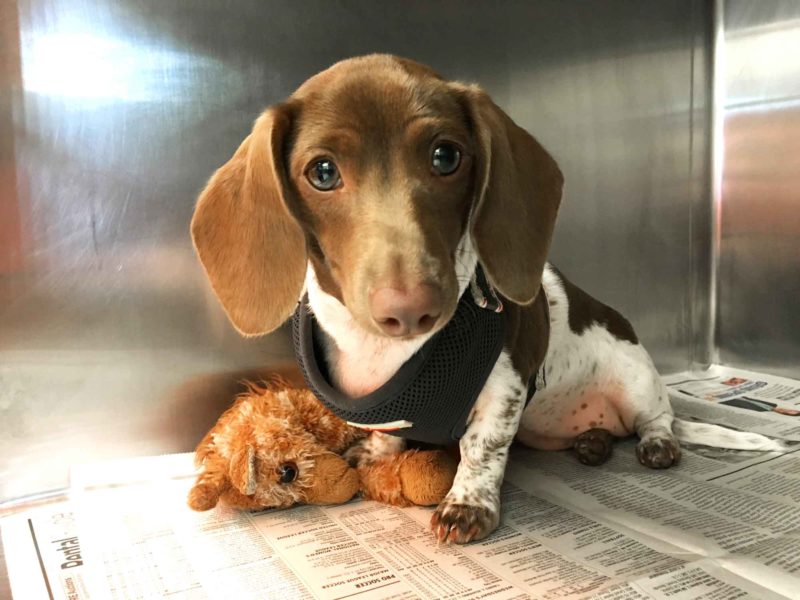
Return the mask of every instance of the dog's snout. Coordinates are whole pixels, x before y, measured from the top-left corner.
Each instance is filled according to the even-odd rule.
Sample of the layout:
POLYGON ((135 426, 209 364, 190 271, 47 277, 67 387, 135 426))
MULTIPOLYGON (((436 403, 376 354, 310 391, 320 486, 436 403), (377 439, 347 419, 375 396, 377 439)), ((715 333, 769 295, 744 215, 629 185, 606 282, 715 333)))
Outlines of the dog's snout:
POLYGON ((421 284, 407 291, 388 287, 380 288, 372 292, 369 299, 371 313, 374 320, 384 333, 393 337, 402 337, 426 333, 432 329, 442 312, 442 294, 439 287, 431 284, 421 284))

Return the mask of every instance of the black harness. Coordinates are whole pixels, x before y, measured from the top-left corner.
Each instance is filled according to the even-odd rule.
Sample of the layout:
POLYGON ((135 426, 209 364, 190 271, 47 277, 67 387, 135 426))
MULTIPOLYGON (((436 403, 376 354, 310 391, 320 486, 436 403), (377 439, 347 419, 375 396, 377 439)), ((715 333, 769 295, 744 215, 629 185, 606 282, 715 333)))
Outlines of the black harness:
POLYGON ((296 310, 293 320, 293 334, 295 354, 308 385, 322 403, 337 416, 353 425, 367 429, 382 431, 416 441, 445 445, 460 440, 465 430, 469 414, 503 348, 506 317, 501 303, 479 265, 469 286, 460 299, 455 313, 446 326, 425 343, 384 385, 366 396, 351 398, 332 388, 323 350, 328 336, 317 323, 305 297, 296 310))

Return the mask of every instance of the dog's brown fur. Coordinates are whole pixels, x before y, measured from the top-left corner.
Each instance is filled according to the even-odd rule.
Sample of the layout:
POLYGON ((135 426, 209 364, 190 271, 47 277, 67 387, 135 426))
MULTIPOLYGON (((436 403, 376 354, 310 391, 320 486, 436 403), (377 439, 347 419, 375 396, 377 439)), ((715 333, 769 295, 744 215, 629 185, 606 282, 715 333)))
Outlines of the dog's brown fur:
MULTIPOLYGON (((507 308, 506 345, 514 370, 490 399, 476 403, 462 446, 457 479, 465 482, 440 505, 433 521, 441 539, 464 542, 486 536, 499 521, 499 488, 509 446, 517 430, 529 378, 540 366, 548 345, 547 307, 539 289, 562 192, 563 176, 552 157, 477 87, 446 81, 426 66, 393 56, 374 55, 342 61, 305 82, 286 102, 267 108, 232 159, 215 173, 198 201, 192 224, 193 241, 210 281, 232 322, 245 336, 272 332, 289 317, 301 296, 309 263, 319 289, 346 308, 356 330, 375 336, 384 336, 370 309, 371 293, 388 288, 405 292, 430 285, 440 299, 430 335, 445 325, 454 313, 461 288, 457 279, 457 252, 465 239, 507 308), (334 189, 319 192, 308 179, 309 170, 322 158, 336 162, 342 183, 334 189), (462 157, 459 167, 447 176, 433 171, 431 158, 434 148, 443 142, 457 146, 462 157)), ((360 371, 354 385, 376 388, 386 380, 365 382, 360 371)))
POLYGON ((396 57, 376 55, 341 62, 307 81, 284 103, 265 110, 233 158, 217 171, 200 197, 191 227, 197 251, 214 289, 235 326, 246 335, 258 335, 275 329, 291 315, 302 288, 309 258, 323 290, 343 302, 364 329, 380 334, 369 313, 368 295, 379 286, 410 289, 421 283, 435 282, 442 289, 443 307, 436 326, 442 326, 452 316, 459 296, 453 265, 456 246, 470 225, 479 257, 492 283, 512 302, 526 306, 536 298, 564 182, 556 163, 529 134, 514 124, 479 88, 445 81, 427 67, 396 57), (321 192, 310 185, 305 174, 314 158, 334 155, 344 184, 337 190, 321 192), (460 147, 463 162, 455 174, 443 178, 430 172, 431 146, 443 139, 460 147))

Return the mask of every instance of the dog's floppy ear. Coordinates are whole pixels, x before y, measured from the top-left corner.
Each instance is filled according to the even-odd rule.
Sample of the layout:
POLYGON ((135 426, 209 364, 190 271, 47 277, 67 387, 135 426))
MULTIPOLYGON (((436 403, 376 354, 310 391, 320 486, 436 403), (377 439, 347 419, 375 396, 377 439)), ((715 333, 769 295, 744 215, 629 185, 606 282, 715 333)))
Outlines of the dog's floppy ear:
POLYGON ((478 87, 457 86, 466 104, 478 145, 475 162, 476 196, 471 217, 472 237, 477 253, 491 283, 506 297, 516 303, 526 305, 534 300, 540 288, 541 278, 552 236, 563 187, 563 176, 555 161, 533 137, 517 125, 478 87))
POLYGON ((302 291, 307 260, 305 239, 300 226, 288 212, 285 200, 286 188, 286 172, 284 166, 284 141, 292 124, 288 106, 280 105, 266 110, 255 123, 252 133, 245 139, 231 159, 216 171, 199 197, 191 224, 191 232, 196 251, 214 290, 233 325, 244 335, 261 335, 276 329, 291 315, 302 291))

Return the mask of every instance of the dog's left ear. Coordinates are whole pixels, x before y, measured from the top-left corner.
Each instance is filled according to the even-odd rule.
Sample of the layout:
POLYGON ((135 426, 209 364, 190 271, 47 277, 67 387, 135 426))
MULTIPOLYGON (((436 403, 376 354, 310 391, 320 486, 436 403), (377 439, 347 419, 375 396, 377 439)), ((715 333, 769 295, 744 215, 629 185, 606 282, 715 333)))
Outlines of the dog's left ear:
POLYGON ((471 217, 472 237, 477 253, 490 281, 503 295, 517 304, 526 305, 534 300, 538 292, 562 194, 563 176, 556 162, 532 136, 518 126, 478 87, 455 84, 471 119, 478 147, 475 158, 476 194, 471 217))
POLYGON ((260 335, 273 331, 291 316, 302 293, 307 263, 305 237, 299 224, 289 212, 286 200, 287 179, 284 161, 284 144, 290 133, 292 111, 288 105, 277 105, 266 110, 257 120, 250 135, 244 140, 232 158, 216 171, 199 197, 191 224, 191 232, 196 251, 213 289, 232 323, 245 336, 260 335))

